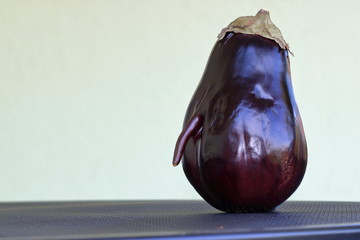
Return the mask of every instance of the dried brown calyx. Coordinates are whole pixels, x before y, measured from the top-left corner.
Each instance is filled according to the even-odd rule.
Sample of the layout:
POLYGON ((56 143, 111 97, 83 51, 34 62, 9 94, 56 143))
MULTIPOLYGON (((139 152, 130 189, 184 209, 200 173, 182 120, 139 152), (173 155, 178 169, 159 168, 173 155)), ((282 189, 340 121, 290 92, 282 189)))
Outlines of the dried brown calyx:
POLYGON ((284 39, 279 28, 275 26, 272 22, 270 18, 269 11, 261 9, 255 16, 246 16, 237 18, 226 27, 222 29, 222 30, 218 36, 218 40, 222 40, 227 32, 230 32, 246 34, 255 34, 275 41, 281 48, 285 49, 291 53, 289 49, 289 45, 284 39))

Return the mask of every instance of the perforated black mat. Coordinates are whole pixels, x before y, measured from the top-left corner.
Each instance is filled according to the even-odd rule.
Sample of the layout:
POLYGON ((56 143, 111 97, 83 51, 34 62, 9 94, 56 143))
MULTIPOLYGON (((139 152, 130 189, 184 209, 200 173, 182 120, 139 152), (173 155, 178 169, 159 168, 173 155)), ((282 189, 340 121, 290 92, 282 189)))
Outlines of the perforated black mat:
POLYGON ((286 202, 275 211, 270 213, 228 214, 217 211, 203 201, 123 201, 109 202, 104 201, 100 202, 70 202, 24 203, 0 203, 0 239, 109 239, 142 238, 195 239, 277 239, 281 238, 290 239, 360 239, 360 203, 352 202, 286 202))

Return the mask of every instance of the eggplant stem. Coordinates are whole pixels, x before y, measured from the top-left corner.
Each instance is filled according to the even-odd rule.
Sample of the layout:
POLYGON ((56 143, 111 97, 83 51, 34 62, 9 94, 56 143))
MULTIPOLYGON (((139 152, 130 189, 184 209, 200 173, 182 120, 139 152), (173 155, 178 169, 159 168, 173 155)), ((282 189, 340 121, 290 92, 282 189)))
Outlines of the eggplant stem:
POLYGON ((173 160, 172 164, 174 165, 172 166, 177 166, 180 162, 184 152, 186 145, 190 138, 197 134, 202 127, 203 123, 203 117, 200 115, 194 115, 188 122, 183 129, 178 138, 176 144, 174 152, 173 160))

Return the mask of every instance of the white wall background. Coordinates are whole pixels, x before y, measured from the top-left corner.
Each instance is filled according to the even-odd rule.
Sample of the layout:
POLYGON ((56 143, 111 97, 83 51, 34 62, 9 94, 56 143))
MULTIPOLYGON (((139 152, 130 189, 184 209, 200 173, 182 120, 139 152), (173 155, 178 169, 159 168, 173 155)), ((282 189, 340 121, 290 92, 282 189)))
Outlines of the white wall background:
POLYGON ((191 199, 199 197, 185 178, 181 167, 173 168, 171 162, 174 145, 181 128, 186 107, 200 79, 212 47, 220 30, 235 18, 245 15, 254 15, 261 8, 269 10, 273 21, 281 30, 295 55, 291 60, 293 82, 308 141, 309 161, 307 172, 301 186, 291 199, 296 200, 339 200, 360 201, 360 110, 358 106, 360 101, 360 31, 360 1, 296 0, 217 1, 121 0, 67 0, 57 1, 35 0, 0 0, 0 201, 127 199, 191 199))

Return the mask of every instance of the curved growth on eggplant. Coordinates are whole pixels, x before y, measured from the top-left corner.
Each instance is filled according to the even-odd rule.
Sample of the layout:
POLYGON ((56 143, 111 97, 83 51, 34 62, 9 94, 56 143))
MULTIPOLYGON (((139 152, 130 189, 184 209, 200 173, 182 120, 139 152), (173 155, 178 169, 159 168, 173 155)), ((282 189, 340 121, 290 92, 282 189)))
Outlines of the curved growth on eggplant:
POLYGON ((199 194, 213 207, 226 212, 254 212, 271 211, 287 199, 298 187, 304 176, 307 162, 307 148, 304 132, 291 81, 288 45, 283 39, 279 29, 270 20, 269 13, 261 9, 256 16, 238 18, 220 33, 210 56, 203 76, 190 102, 185 116, 183 129, 177 141, 174 154, 173 165, 178 165, 182 159, 184 172, 189 181, 199 194))

